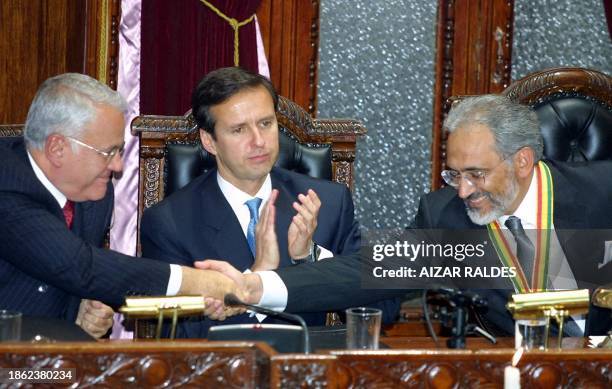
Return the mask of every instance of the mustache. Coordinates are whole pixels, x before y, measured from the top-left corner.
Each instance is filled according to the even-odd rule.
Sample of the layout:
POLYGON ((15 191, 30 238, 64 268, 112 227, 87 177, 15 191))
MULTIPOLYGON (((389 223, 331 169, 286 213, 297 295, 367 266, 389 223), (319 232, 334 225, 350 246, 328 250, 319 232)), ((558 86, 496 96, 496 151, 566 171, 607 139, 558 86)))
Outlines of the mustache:
POLYGON ((472 209, 469 205, 469 201, 475 200, 481 197, 485 197, 494 205, 501 205, 501 202, 493 195, 489 192, 482 191, 480 192, 474 192, 464 199, 464 202, 467 208, 472 209))

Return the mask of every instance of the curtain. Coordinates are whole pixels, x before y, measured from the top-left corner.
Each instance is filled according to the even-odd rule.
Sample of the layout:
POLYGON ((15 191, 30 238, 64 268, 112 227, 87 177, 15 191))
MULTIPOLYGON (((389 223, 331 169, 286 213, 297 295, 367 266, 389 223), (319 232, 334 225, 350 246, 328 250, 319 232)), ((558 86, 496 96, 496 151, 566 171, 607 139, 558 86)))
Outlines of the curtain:
MULTIPOLYGON (((142 3, 142 22, 141 87, 140 110, 142 114, 181 115, 191 108, 191 92, 205 74, 218 68, 234 65, 234 31, 230 24, 200 0, 167 1, 163 0, 147 0, 142 3)), ((258 66, 255 19, 239 28, 239 66, 257 72, 258 66)), ((251 17, 256 11, 262 0, 207 0, 226 16, 241 22, 251 17)))

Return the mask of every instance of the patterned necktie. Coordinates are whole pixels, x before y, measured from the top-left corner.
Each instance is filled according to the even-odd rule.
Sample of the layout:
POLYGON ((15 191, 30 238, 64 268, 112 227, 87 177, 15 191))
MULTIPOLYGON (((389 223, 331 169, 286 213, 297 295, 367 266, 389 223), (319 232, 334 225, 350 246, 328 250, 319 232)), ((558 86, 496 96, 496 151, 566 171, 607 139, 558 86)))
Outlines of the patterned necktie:
POLYGON ((247 229, 247 241, 254 258, 255 256, 255 228, 259 218, 259 208, 263 199, 257 198, 252 199, 245 202, 245 203, 249 209, 250 215, 250 220, 247 229))
POLYGON ((517 257, 522 268, 529 285, 533 286, 531 282, 534 262, 535 249, 533 244, 524 231, 520 218, 515 216, 511 216, 506 220, 505 225, 513 235, 517 244, 517 257))
POLYGON ((67 201, 62 209, 66 223, 68 227, 68 229, 71 229, 73 224, 74 212, 74 202, 67 200, 67 201))

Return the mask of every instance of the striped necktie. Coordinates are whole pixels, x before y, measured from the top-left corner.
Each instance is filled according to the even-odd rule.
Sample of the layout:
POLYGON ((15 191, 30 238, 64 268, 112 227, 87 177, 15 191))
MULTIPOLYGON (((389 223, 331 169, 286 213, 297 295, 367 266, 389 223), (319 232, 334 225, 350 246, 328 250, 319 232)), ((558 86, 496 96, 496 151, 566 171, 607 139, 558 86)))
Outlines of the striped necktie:
POLYGON ((505 224, 514 237, 517 244, 517 256, 529 285, 532 286, 532 275, 534 263, 535 249, 533 244, 524 231, 520 218, 515 216, 511 216, 506 220, 505 224))
POLYGON ((68 227, 68 229, 71 229, 73 224, 74 214, 74 202, 67 200, 67 201, 63 208, 62 209, 66 223, 68 227))

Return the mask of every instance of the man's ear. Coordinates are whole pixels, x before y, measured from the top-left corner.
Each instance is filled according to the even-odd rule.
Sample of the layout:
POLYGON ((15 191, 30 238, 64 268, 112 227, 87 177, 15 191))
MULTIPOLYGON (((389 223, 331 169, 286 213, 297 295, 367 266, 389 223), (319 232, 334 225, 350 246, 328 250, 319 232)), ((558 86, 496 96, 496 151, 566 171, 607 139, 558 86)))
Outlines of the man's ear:
POLYGON ((212 135, 203 129, 200 129, 200 137, 202 145, 206 151, 212 155, 216 155, 216 149, 214 144, 214 140, 212 137, 212 135))
POLYGON ((69 152, 68 148, 70 147, 67 142, 66 138, 58 134, 52 134, 47 137, 44 146, 44 153, 48 161, 55 167, 61 167, 64 162, 65 153, 69 152))
POLYGON ((514 157, 514 162, 516 174, 520 177, 529 177, 534 167, 535 162, 535 154, 533 150, 529 147, 524 147, 517 151, 514 157))

